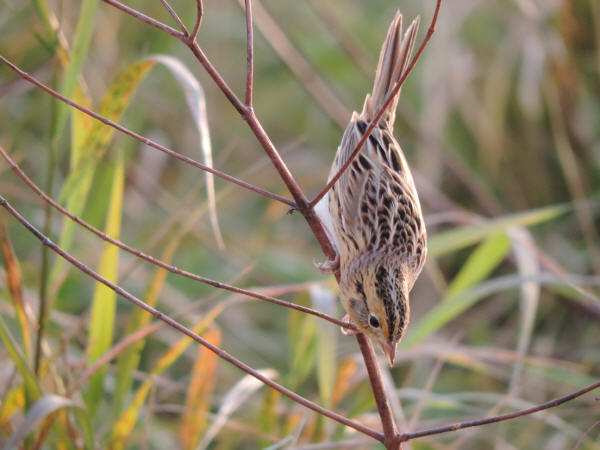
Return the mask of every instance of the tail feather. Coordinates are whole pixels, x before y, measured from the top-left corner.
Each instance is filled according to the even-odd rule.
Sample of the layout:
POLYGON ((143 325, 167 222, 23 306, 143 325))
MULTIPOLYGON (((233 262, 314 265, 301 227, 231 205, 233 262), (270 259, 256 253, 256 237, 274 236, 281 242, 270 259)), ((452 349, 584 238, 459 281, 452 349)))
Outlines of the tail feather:
MULTIPOLYGON (((374 85, 372 94, 366 97, 361 116, 370 122, 385 102, 389 93, 400 79, 408 67, 416 39, 420 18, 416 17, 402 37, 402 14, 398 11, 388 31, 387 37, 382 47, 375 77, 374 85)), ((400 91, 398 92, 379 121, 380 125, 392 128, 395 120, 395 113, 400 91)))

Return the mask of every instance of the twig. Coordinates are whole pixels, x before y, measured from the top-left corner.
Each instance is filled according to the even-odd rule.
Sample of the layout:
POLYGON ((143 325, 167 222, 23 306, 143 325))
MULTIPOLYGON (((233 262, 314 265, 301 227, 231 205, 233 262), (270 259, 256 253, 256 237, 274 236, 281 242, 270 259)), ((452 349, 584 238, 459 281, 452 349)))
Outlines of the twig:
POLYGON ((0 196, 0 205, 4 208, 24 226, 39 240, 46 246, 84 273, 112 290, 138 307, 146 311, 176 330, 204 346, 221 358, 256 378, 264 384, 269 386, 296 402, 318 413, 380 441, 384 441, 382 434, 332 411, 328 410, 271 380, 236 358, 207 341, 169 316, 150 306, 132 294, 117 285, 113 284, 62 249, 25 219, 22 215, 9 204, 4 197, 0 196))
POLYGON ((71 213, 51 198, 29 178, 15 162, 10 157, 0 145, 0 154, 8 163, 14 172, 33 190, 48 204, 64 215, 105 241, 110 243, 133 255, 149 262, 170 272, 217 288, 244 295, 253 298, 293 309, 321 318, 341 327, 355 329, 354 325, 337 319, 320 311, 248 290, 210 279, 187 271, 168 264, 127 245, 118 240, 111 237, 71 213))
POLYGON ((142 13, 136 10, 117 1, 113 0, 103 0, 104 2, 109 4, 122 11, 135 17, 144 22, 181 40, 186 38, 184 33, 173 28, 142 13))
POLYGON ((531 414, 558 406, 585 394, 600 387, 600 380, 584 388, 564 396, 527 409, 483 419, 475 420, 434 428, 417 432, 401 434, 396 437, 396 441, 401 442, 432 435, 454 431, 466 428, 500 422, 531 414))
MULTIPOLYGON (((211 63, 195 40, 191 40, 185 35, 114 0, 102 0, 105 2, 177 38, 187 45, 213 80, 246 122, 265 151, 295 200, 293 208, 301 212, 327 257, 332 258, 335 254, 335 250, 327 235, 319 218, 314 211, 314 206, 318 200, 309 202, 263 128, 252 108, 242 103, 211 63)), ((145 304, 135 297, 115 285, 109 286, 118 293, 195 340, 238 367, 252 374, 264 383, 276 389, 293 400, 318 412, 348 425, 386 444, 387 448, 400 448, 400 441, 394 441, 395 424, 383 389, 376 356, 372 346, 363 335, 356 335, 366 366, 371 368, 369 375, 385 434, 379 433, 351 421, 330 411, 323 412, 321 407, 263 377, 252 369, 204 340, 173 320, 145 304)), ((101 277, 65 253, 34 228, 30 229, 42 242, 64 257, 70 257, 72 263, 89 275, 100 281, 97 277, 101 277)), ((441 1, 438 0, 433 20, 426 37, 403 77, 390 95, 389 102, 416 62, 433 32, 441 1)), ((138 136, 144 144, 150 141, 132 132, 126 134, 138 136)), ((0 197, 5 208, 11 208, 6 201, 0 197)), ((365 140, 354 150, 357 154, 365 140)), ((372 124, 365 137, 372 131, 374 124, 372 124)), ((13 216, 19 213, 12 209, 13 216)), ((181 155, 171 151, 176 157, 181 155)), ((383 114, 384 106, 378 115, 383 114)), ((373 123, 379 120, 377 116, 373 123)), ((321 196, 327 192, 326 188, 321 196)))
POLYGON ((573 448, 573 450, 578 450, 581 445, 588 436, 593 429, 600 425, 600 419, 593 424, 585 430, 585 432, 581 435, 573 448))
POLYGON ((179 27, 181 32, 185 35, 189 35, 189 33, 185 25, 182 21, 178 15, 168 2, 167 0, 160 0, 163 5, 164 6, 175 21, 179 27))
POLYGON ((276 194, 270 192, 229 175, 216 169, 209 167, 190 158, 161 145, 124 127, 111 120, 100 115, 68 99, 45 85, 18 67, 1 55, 0 56, 0 61, 8 65, 14 71, 26 80, 67 104, 105 124, 114 128, 123 133, 128 135, 149 146, 165 153, 188 164, 211 173, 225 180, 267 197, 281 202, 293 208, 297 205, 292 201, 276 194))
POLYGON ((191 34, 188 38, 188 42, 190 42, 190 43, 195 41, 202 21, 203 13, 203 1, 201 0, 196 0, 197 6, 197 11, 195 23, 191 34))
POLYGON ((254 47, 253 32, 252 1, 253 0, 245 0, 246 23, 247 45, 247 63, 246 86, 246 90, 245 103, 249 108, 253 108, 253 87, 254 83, 253 79, 254 73, 254 56, 253 49, 254 47))
POLYGON ((310 206, 313 207, 322 199, 338 180, 347 169, 361 150, 364 144, 371 134, 373 130, 377 125, 380 119, 396 95, 399 91, 418 60, 424 49, 434 32, 441 4, 441 0, 437 0, 436 6, 432 20, 426 35, 418 50, 400 79, 389 93, 388 98, 381 107, 367 128, 366 131, 345 163, 330 180, 325 187, 310 203, 310 206))
MULTIPOLYGON (((295 200, 296 208, 304 217, 325 255, 329 258, 335 257, 335 250, 326 233, 322 223, 314 210, 314 205, 309 204, 308 200, 284 162, 252 109, 242 103, 218 72, 204 53, 196 41, 191 42, 181 39, 190 49, 215 83, 221 90, 241 116, 248 124, 257 139, 267 154, 295 200)), ((383 384, 378 370, 371 370, 369 374, 378 410, 382 414, 381 419, 386 431, 393 430, 394 420, 384 392, 382 388, 383 384)), ((372 345, 361 345, 361 340, 367 339, 359 333, 357 339, 364 360, 367 367, 378 367, 378 362, 372 345)), ((380 441, 390 442, 394 437, 393 433, 380 437, 380 441)), ((137 16, 136 12, 132 11, 130 15, 137 16)), ((110 0, 110 4, 114 4, 114 0, 110 0)), ((400 448, 399 444, 394 448, 400 448)), ((438 0, 438 10, 440 0, 438 0)))
POLYGON ((396 436, 397 430, 390 405, 387 399, 383 383, 380 367, 377 360, 373 346, 370 340, 361 333, 356 336, 366 367, 377 406, 379 415, 381 419, 384 436, 384 444, 389 449, 400 448, 399 442, 394 446, 393 440, 396 436))

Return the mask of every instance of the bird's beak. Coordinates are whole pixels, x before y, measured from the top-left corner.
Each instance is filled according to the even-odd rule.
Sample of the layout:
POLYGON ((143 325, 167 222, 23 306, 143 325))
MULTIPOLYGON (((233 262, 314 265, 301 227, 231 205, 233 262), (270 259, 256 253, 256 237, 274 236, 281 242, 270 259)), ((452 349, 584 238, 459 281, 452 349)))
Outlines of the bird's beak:
POLYGON ((386 355, 387 356, 390 367, 393 367, 394 363, 395 355, 396 351, 397 341, 385 341, 381 343, 381 345, 382 349, 386 355))

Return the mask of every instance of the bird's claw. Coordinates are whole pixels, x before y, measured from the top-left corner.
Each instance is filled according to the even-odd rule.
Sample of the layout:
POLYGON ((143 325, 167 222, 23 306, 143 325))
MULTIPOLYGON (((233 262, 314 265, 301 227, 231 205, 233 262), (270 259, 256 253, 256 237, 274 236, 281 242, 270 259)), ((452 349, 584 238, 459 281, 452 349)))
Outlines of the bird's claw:
POLYGON ((330 259, 324 262, 320 263, 315 263, 316 267, 324 274, 334 274, 339 270, 340 266, 340 256, 337 250, 334 259, 330 259))
MULTIPOLYGON (((348 328, 341 326, 341 331, 344 335, 349 336, 354 336, 356 335, 360 332, 354 328, 348 328)), ((345 314, 341 320, 342 322, 346 322, 350 324, 352 324, 352 322, 348 314, 345 314)))

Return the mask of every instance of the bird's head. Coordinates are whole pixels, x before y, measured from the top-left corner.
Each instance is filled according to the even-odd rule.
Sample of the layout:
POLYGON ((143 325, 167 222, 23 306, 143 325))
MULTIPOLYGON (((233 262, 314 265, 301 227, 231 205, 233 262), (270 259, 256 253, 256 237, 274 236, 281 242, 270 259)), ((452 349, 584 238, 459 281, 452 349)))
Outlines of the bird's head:
POLYGON ((385 260, 363 260, 359 258, 352 262, 340 281, 340 292, 341 302, 352 320, 359 330, 373 341, 378 343, 386 355, 391 367, 394 362, 396 346, 403 335, 408 324, 410 312, 408 295, 409 289, 408 270, 395 261, 395 265, 388 264, 385 260))

